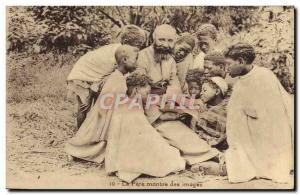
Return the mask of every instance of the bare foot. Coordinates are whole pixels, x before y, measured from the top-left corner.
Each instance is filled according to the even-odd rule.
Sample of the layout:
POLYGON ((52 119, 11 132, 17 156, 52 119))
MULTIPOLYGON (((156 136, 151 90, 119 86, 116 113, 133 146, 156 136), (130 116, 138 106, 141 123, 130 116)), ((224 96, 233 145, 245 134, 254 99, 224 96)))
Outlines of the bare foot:
POLYGON ((203 162, 192 165, 191 170, 192 172, 196 173, 196 172, 200 173, 204 175, 209 175, 224 176, 224 174, 225 174, 222 166, 218 163, 211 161, 206 161, 208 162, 203 162))

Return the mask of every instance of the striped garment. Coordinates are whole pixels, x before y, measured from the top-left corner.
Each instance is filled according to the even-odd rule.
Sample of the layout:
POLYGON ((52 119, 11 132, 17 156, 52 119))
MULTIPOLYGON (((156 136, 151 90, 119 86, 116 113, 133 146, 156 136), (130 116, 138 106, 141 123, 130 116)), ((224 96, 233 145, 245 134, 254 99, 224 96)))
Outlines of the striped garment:
POLYGON ((205 112, 200 113, 197 121, 196 122, 196 128, 194 128, 194 129, 201 138, 207 141, 210 145, 214 146, 220 150, 224 150, 227 149, 226 136, 226 109, 228 101, 229 98, 226 98, 220 103, 218 105, 209 107, 205 112))

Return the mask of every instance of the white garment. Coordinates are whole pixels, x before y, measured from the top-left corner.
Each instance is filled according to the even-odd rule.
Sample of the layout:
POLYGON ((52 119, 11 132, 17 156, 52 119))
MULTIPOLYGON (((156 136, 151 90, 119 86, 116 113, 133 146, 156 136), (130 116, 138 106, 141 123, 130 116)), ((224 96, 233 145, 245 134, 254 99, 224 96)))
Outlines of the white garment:
POLYGON ((229 148, 226 152, 226 164, 229 182, 243 182, 248 181, 253 178, 267 178, 277 182, 288 182, 290 178, 290 170, 293 169, 293 112, 293 99, 284 89, 274 74, 269 69, 262 67, 254 66, 254 68, 247 74, 239 79, 235 84, 228 105, 226 131, 229 148))
POLYGON ((196 69, 203 70, 204 72, 204 58, 206 54, 204 52, 200 51, 200 53, 196 56, 194 60, 194 64, 193 68, 196 69))
POLYGON ((68 76, 67 80, 77 80, 93 82, 97 82, 102 81, 103 77, 104 77, 111 74, 115 69, 116 60, 115 59, 115 52, 119 46, 121 46, 122 45, 118 43, 116 44, 112 44, 101 47, 93 51, 91 51, 87 53, 79 59, 76 63, 68 76))

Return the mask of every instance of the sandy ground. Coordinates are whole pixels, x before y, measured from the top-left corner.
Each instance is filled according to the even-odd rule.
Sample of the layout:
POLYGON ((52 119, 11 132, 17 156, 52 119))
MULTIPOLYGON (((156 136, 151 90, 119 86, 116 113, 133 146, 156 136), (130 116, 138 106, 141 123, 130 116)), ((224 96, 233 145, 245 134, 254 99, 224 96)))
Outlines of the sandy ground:
POLYGON ((7 129, 6 133, 7 145, 7 161, 6 165, 7 169, 7 188, 11 188, 68 189, 92 189, 111 188, 120 189, 124 188, 137 189, 141 189, 145 188, 152 189, 158 188, 165 189, 177 189, 181 188, 190 189, 238 189, 245 188, 249 189, 253 188, 262 189, 286 189, 293 188, 293 183, 287 184, 278 184, 268 180, 254 180, 246 183, 230 184, 226 177, 204 176, 186 171, 177 174, 173 174, 163 178, 140 177, 134 183, 130 184, 123 183, 116 176, 107 176, 103 165, 99 165, 94 163, 81 161, 77 162, 68 162, 67 157, 63 149, 64 142, 73 135, 75 121, 74 110, 70 109, 75 107, 72 104, 65 101, 60 101, 49 98, 45 98, 32 102, 14 104, 10 103, 7 106, 7 129))

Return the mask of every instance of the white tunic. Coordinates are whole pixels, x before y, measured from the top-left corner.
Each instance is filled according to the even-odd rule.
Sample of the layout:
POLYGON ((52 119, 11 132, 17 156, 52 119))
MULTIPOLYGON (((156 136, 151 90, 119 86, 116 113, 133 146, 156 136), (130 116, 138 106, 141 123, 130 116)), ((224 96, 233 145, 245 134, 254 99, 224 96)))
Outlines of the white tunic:
POLYGON ((247 75, 240 78, 234 86, 232 95, 229 101, 228 106, 227 120, 226 129, 229 148, 226 152, 226 164, 228 175, 229 182, 243 182, 251 180, 253 178, 267 178, 279 182, 288 182, 290 170, 292 169, 293 157, 293 99, 284 89, 274 74, 269 69, 262 67, 255 66, 247 75))

